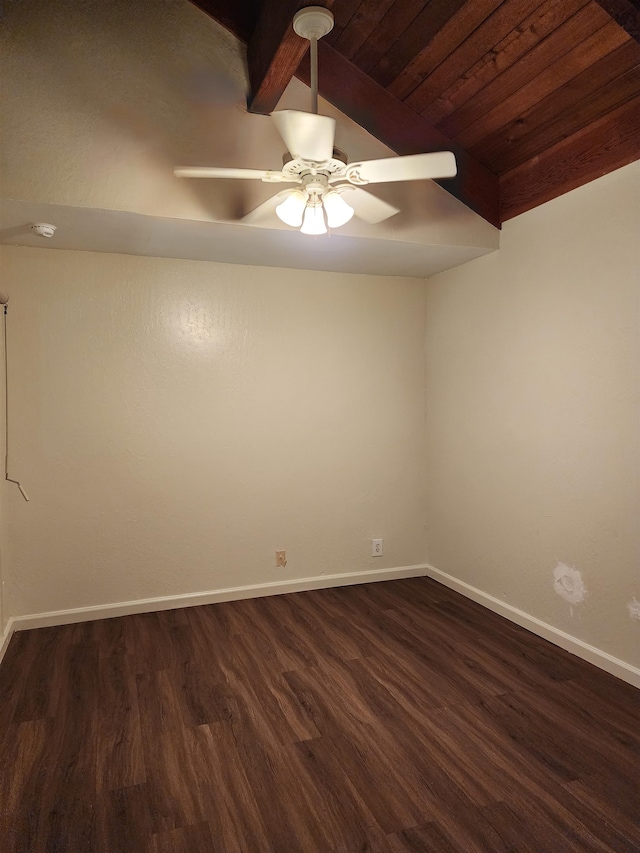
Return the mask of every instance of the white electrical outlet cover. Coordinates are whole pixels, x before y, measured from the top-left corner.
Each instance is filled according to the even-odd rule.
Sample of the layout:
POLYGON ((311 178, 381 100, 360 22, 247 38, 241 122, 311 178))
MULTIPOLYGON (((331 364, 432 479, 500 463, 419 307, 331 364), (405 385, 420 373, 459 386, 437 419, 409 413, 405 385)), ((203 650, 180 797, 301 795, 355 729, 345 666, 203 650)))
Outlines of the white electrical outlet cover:
POLYGON ((383 539, 372 539, 372 556, 383 556, 383 539))

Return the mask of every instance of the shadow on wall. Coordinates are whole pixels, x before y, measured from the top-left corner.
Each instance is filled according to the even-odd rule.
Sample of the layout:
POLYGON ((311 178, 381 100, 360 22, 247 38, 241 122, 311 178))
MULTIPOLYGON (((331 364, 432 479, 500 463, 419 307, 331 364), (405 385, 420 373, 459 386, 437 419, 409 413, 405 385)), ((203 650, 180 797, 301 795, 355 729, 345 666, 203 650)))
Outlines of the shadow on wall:
POLYGON ((72 184, 88 181, 113 191, 118 182, 126 182, 128 169, 135 160, 141 188, 151 195, 145 208, 130 206, 140 212, 175 215, 168 202, 172 195, 191 197, 203 214, 195 218, 238 219, 255 203, 246 197, 250 189, 237 183, 214 189, 209 181, 180 182, 171 174, 174 165, 195 163, 265 167, 251 162, 262 140, 273 153, 273 168, 280 168, 279 139, 267 117, 246 115, 247 72, 244 46, 209 17, 184 0, 166 0, 159 6, 150 0, 76 3, 67 0, 53 5, 43 0, 28 0, 24 3, 14 2, 7 11, 8 76, 15 78, 14 101, 7 104, 7 115, 17 115, 19 99, 30 107, 33 144, 43 156, 41 162, 54 157, 59 170, 72 171, 72 184), (41 122, 59 122, 68 129, 66 141, 76 152, 45 149, 41 122), (155 192, 159 208, 148 209, 155 192))

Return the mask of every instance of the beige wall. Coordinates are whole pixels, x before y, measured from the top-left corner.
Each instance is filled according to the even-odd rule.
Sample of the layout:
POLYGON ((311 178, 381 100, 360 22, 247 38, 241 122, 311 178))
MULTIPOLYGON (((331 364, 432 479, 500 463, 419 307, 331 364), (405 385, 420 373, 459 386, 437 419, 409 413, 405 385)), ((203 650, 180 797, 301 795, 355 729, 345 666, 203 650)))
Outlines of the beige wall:
MULTIPOLYGON (((0 649, 2 645, 2 638, 9 619, 8 609, 5 604, 5 594, 4 571, 3 566, 5 553, 6 517, 6 492, 4 486, 0 491, 0 649)), ((4 368, 0 350, 0 457, 4 463, 5 438, 5 383, 4 368)), ((0 347, 4 346, 3 336, 0 340, 0 347)), ((4 310, 0 305, 0 311, 4 310)), ((5 467, 1 466, 0 471, 5 467)))
POLYGON ((437 568, 629 663, 640 663, 640 622, 629 617, 628 602, 640 598, 639 497, 640 280, 640 163, 633 164, 505 224, 499 252, 434 277, 427 286, 427 416, 428 560, 437 568), (587 592, 582 604, 572 606, 554 591, 553 572, 559 562, 579 571, 587 592))
POLYGON ((4 598, 4 584, 2 562, 2 553, 0 550, 0 643, 9 619, 9 614, 5 613, 4 598))
POLYGON ((9 614, 5 613, 4 598, 4 585, 2 565, 1 554, 0 555, 0 643, 9 619, 9 614))
POLYGON ((245 77, 243 48, 228 32, 186 0, 162 0, 160 6, 150 0, 104 2, 68 0, 7 0, 0 40, 3 59, 3 127, 0 161, 2 168, 2 195, 13 199, 137 212, 179 218, 209 219, 220 213, 207 187, 195 189, 173 177, 172 167, 180 162, 221 162, 233 144, 238 112, 235 99, 231 106, 222 106, 228 92, 237 91, 239 104, 245 77))
POLYGON ((5 567, 11 614, 17 615, 313 576, 424 563, 424 284, 421 280, 315 273, 56 250, 1 248, 4 285, 11 298, 12 466, 31 498, 27 505, 15 488, 8 492, 8 557, 5 567), (371 558, 371 538, 384 537, 384 557, 371 558), (287 549, 287 569, 275 569, 275 549, 287 549))

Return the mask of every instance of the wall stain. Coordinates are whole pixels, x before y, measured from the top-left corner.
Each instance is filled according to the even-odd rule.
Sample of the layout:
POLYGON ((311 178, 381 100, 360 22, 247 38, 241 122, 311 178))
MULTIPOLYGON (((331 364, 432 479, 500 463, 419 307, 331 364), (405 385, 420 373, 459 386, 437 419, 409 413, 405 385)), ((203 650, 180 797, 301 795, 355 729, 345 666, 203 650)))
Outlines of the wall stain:
POLYGON ((640 621, 640 601, 637 600, 635 596, 631 600, 627 605, 628 611, 631 618, 635 619, 640 621))
POLYGON ((553 580, 554 591, 573 606, 582 603, 587 593, 585 586, 580 573, 578 570, 563 563, 558 563, 553 573, 554 581, 553 580))

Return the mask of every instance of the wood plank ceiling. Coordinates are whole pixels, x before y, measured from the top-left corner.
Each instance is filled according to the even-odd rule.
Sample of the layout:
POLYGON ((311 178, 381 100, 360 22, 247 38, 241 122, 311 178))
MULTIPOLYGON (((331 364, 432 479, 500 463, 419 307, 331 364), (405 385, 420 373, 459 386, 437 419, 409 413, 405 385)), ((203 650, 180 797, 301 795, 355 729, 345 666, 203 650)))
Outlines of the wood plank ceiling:
MULTIPOLYGON (((319 44, 319 94, 401 155, 447 148, 457 153, 459 176, 441 185, 495 225, 640 158, 640 0, 327 0, 316 4, 332 8, 336 26, 319 44)), ((247 42, 251 93, 248 106, 252 112, 271 113, 293 73, 308 83, 307 43, 294 34, 291 23, 295 10, 311 4, 294 0, 198 0, 195 4, 247 42)))

